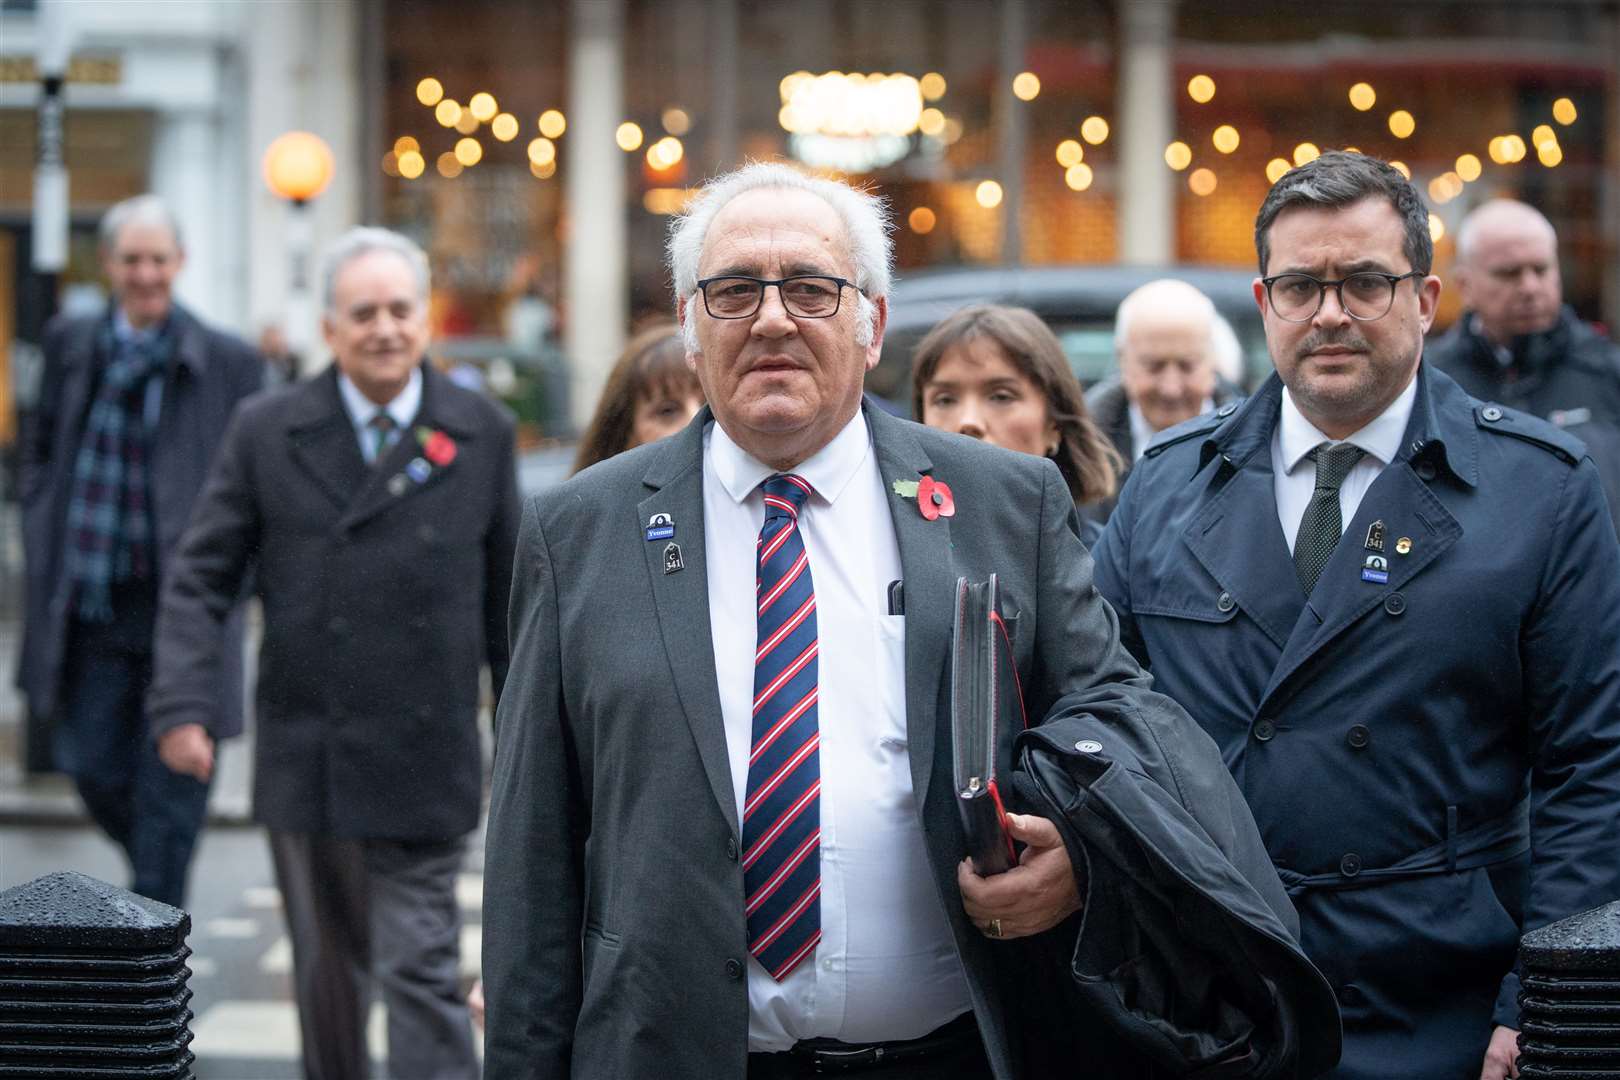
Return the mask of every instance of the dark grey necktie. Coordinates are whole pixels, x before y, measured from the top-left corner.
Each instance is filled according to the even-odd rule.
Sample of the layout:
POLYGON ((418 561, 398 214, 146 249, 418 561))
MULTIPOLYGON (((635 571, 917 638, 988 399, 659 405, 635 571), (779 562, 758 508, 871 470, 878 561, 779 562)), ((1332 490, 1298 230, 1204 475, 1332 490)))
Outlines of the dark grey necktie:
POLYGON ((1339 493, 1343 480, 1366 452, 1350 443, 1322 443, 1307 454, 1316 464, 1315 489, 1302 517, 1294 549, 1294 560, 1299 581, 1308 597, 1340 539, 1343 529, 1339 493))

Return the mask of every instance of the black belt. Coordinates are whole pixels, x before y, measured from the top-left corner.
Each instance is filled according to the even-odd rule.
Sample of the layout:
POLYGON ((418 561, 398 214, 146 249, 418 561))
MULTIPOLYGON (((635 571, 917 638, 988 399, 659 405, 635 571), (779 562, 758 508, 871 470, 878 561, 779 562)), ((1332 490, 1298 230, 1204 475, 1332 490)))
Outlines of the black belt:
POLYGON ((969 1050, 982 1054, 982 1043, 973 1013, 969 1011, 925 1036, 910 1040, 853 1044, 825 1038, 800 1041, 787 1051, 772 1053, 752 1053, 748 1055, 749 1080, 756 1080, 868 1071, 906 1062, 957 1055, 969 1050))

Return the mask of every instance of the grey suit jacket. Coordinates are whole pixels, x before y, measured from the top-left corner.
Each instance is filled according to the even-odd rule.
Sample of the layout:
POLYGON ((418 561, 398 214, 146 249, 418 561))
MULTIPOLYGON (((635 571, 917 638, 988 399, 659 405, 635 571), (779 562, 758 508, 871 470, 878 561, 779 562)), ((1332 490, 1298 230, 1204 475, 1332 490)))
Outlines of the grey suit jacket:
MULTIPOLYGON (((702 438, 707 408, 678 436, 605 461, 525 506, 511 608, 512 667, 498 715, 495 779, 487 842, 483 962, 489 1008, 486 1066, 489 1077, 744 1078, 747 1050, 746 936, 739 832, 712 652, 703 533, 702 438), (647 543, 644 524, 657 511, 674 516, 686 569, 665 574, 662 542, 647 543)), ((952 486, 956 516, 926 522, 912 499, 889 496, 905 579, 907 717, 911 771, 930 864, 966 972, 973 1004, 998 1078, 1019 1076, 1023 1054, 1004 996, 1016 951, 985 939, 965 918, 955 875, 966 845, 952 798, 946 689, 955 578, 999 573, 1008 610, 1019 612, 1015 653, 1031 717, 1041 717, 1064 693, 1108 722, 1133 725, 1139 709, 1174 709, 1120 645, 1115 616, 1095 591, 1071 496, 1054 464, 865 410, 884 484, 927 474, 952 486)))

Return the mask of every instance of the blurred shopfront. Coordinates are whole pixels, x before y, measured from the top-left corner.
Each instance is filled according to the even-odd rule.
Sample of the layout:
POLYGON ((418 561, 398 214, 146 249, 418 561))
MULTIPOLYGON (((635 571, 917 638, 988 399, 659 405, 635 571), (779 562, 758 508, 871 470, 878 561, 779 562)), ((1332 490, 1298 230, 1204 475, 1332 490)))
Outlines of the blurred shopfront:
MULTIPOLYGON (((629 0, 615 6, 622 84, 624 283, 630 322, 669 313, 662 247, 670 215, 704 177, 746 158, 786 158, 872 183, 895 205, 900 270, 1016 260, 1032 264, 1140 262, 1253 266, 1252 217, 1276 173, 1322 148, 1353 147, 1402 164, 1429 195, 1442 275, 1460 217, 1485 198, 1504 193, 1538 204, 1559 228, 1568 296, 1586 317, 1617 320, 1620 145, 1615 114, 1620 67, 1620 11, 1614 3, 1468 4, 1435 0, 1307 10, 1272 4, 1198 5, 917 0, 897 5, 834 0, 759 3, 629 0), (1150 71, 1164 102, 1150 183, 1124 165, 1122 99, 1143 92, 1142 75, 1118 61, 1134 49, 1164 56, 1150 71), (1160 259, 1134 258, 1122 232, 1132 200, 1163 198, 1168 226, 1160 259), (1158 42, 1126 24, 1156 7, 1158 42)), ((568 258, 592 258, 589 240, 575 251, 566 178, 578 139, 570 93, 593 84, 569 73, 580 40, 571 6, 505 0, 468 7, 450 0, 399 0, 384 6, 385 73, 372 195, 384 220, 415 232, 434 253, 441 333, 510 341, 519 326, 561 343, 569 320, 593 318, 601 305, 566 293, 568 258)), ((612 356, 573 359, 601 366, 612 356)), ((1455 317, 1453 292, 1441 320, 1455 317)))

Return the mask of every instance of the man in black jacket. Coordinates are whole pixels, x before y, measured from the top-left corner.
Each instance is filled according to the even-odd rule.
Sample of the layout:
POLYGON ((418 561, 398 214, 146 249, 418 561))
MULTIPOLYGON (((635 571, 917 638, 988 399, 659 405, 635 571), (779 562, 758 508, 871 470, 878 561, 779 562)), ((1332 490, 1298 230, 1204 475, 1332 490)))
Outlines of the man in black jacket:
POLYGON ((1470 395, 1542 417, 1584 441, 1598 468, 1617 524, 1620 528, 1620 348, 1599 330, 1577 318, 1572 308, 1562 303, 1556 233, 1542 213, 1519 201, 1499 199, 1487 202, 1467 216, 1458 232, 1456 276, 1466 311, 1448 333, 1427 345, 1424 357, 1463 386, 1470 395))
MULTIPOLYGON (((28 594, 18 682, 34 715, 53 718, 55 762, 73 779, 94 821, 124 849, 132 865, 133 891, 175 905, 183 904, 188 869, 206 807, 207 783, 164 769, 150 740, 142 700, 151 677, 153 623, 162 579, 236 403, 262 386, 263 362, 247 344, 202 322, 174 302, 171 289, 185 262, 176 219, 154 195, 124 200, 108 211, 101 224, 101 256, 113 300, 104 314, 54 320, 45 330, 45 377, 38 406, 24 416, 19 460, 28 594)), ((232 615, 224 661, 210 682, 197 688, 215 710, 221 736, 241 730, 241 622, 232 615)))
POLYGON ((456 874, 480 809, 481 765, 477 729, 480 665, 487 660, 498 697, 508 668, 505 623, 518 514, 512 420, 490 401, 456 386, 425 362, 429 265, 415 243, 382 229, 356 229, 337 241, 326 261, 323 329, 336 361, 325 375, 249 401, 229 431, 163 594, 150 713, 165 761, 178 771, 204 776, 211 767, 215 714, 203 693, 220 661, 218 619, 251 571, 265 611, 256 708, 255 817, 266 824, 292 942, 305 1071, 314 1080, 365 1076, 366 986, 374 976, 387 1003, 390 1077, 472 1078, 479 1072, 459 982, 456 874))

